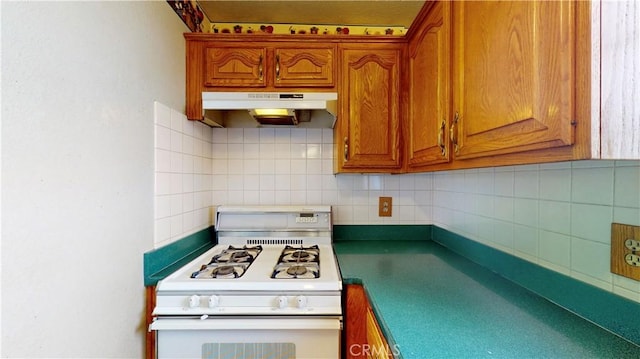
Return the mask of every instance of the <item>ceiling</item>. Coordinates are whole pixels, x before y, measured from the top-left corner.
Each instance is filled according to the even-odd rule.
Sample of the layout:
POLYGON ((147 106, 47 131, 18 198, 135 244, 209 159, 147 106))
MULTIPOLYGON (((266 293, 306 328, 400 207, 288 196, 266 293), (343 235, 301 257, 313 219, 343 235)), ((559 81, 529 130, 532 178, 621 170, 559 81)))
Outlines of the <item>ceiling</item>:
POLYGON ((364 26, 380 27, 395 26, 409 27, 425 1, 411 0, 398 1, 394 0, 357 1, 273 1, 269 0, 253 1, 238 0, 234 1, 210 0, 197 0, 201 8, 212 23, 255 23, 278 24, 302 24, 364 26))

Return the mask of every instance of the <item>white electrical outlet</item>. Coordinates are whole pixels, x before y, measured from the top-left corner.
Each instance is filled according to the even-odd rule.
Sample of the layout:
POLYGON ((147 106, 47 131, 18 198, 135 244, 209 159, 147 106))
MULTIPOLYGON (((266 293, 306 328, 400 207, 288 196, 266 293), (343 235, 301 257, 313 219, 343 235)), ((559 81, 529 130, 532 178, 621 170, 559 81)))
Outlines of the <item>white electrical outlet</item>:
POLYGON ((634 252, 639 251, 640 251, 640 240, 635 240, 630 238, 625 241, 625 247, 634 252))
POLYGON ((624 261, 627 262, 628 265, 636 267, 640 267, 640 256, 633 254, 630 253, 625 256, 624 257, 624 261))
POLYGON ((625 262, 631 266, 640 267, 640 255, 632 254, 627 254, 625 257, 625 262))

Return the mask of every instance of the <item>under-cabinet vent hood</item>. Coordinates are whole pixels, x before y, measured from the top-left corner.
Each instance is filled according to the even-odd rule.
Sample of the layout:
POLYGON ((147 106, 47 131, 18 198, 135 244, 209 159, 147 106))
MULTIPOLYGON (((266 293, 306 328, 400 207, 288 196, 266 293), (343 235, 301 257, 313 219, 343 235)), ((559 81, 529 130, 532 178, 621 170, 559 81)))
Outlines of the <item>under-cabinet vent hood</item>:
POLYGON ((320 117, 326 118, 328 113, 331 120, 325 125, 321 125, 316 127, 334 127, 337 110, 337 93, 316 92, 208 92, 202 92, 203 109, 205 113, 205 123, 215 126, 224 126, 218 120, 209 115, 211 113, 235 111, 239 110, 246 111, 260 126, 296 126, 304 122, 313 122, 312 113, 320 112, 320 117))

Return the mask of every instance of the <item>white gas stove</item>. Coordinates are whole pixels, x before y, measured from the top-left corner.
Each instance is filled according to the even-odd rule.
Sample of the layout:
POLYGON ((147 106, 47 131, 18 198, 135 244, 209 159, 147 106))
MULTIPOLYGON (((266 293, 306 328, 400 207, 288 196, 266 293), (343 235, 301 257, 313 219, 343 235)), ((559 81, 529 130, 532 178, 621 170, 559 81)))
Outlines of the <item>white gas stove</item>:
MULTIPOLYGON (((220 206, 217 211, 216 229, 219 244, 158 283, 156 290, 156 306, 153 313, 156 317, 150 328, 158 332, 157 347, 158 357, 223 358, 212 354, 212 344, 224 354, 232 346, 253 347, 258 345, 284 354, 272 358, 322 358, 339 357, 339 340, 342 323, 341 295, 342 283, 332 244, 331 208, 327 206, 279 206, 275 207, 253 206, 220 206)), ((229 357, 242 359, 253 357, 243 354, 229 357)))

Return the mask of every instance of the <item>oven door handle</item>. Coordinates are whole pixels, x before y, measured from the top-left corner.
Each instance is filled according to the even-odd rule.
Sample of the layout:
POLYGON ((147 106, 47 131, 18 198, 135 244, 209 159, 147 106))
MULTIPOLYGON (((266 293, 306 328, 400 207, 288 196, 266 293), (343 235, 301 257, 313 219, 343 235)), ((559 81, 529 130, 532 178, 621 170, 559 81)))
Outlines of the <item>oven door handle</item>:
POLYGON ((264 330, 341 330, 341 322, 340 318, 310 318, 306 317, 292 318, 213 318, 203 319, 179 319, 159 318, 150 324, 149 330, 245 330, 249 329, 264 330))

